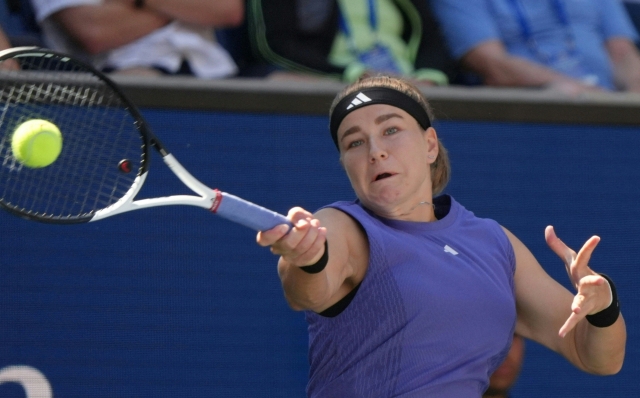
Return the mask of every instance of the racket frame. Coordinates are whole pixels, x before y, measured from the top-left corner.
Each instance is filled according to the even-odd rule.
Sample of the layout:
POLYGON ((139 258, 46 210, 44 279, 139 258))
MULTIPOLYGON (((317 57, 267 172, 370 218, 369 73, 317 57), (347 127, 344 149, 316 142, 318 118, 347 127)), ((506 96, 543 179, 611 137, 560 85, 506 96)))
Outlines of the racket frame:
POLYGON ((80 223, 101 220, 114 215, 138 209, 170 205, 189 205, 207 209, 227 219, 258 231, 270 229, 281 224, 292 225, 285 216, 267 209, 235 196, 206 186, 190 174, 165 148, 153 133, 137 107, 122 91, 119 86, 103 73, 87 63, 60 52, 34 47, 18 47, 0 51, 0 61, 22 57, 58 57, 62 62, 71 61, 91 73, 110 88, 119 98, 134 120, 134 124, 142 139, 142 161, 136 177, 129 190, 116 202, 102 209, 90 211, 84 216, 65 217, 59 216, 54 217, 26 212, 16 207, 13 208, 0 201, 0 206, 21 217, 36 221, 48 223, 67 224, 80 223), (185 185, 198 195, 178 195, 134 200, 145 182, 149 171, 150 156, 149 149, 152 145, 160 154, 164 162, 185 185))

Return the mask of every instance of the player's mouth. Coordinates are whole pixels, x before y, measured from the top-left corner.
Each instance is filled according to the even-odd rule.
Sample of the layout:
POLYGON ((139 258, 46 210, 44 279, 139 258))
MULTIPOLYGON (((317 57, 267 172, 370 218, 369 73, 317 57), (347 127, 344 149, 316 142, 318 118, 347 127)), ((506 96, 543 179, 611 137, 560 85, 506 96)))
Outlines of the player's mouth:
POLYGON ((373 180, 374 182, 382 180, 393 176, 397 174, 394 173, 384 172, 385 173, 381 173, 375 176, 374 180, 373 180))

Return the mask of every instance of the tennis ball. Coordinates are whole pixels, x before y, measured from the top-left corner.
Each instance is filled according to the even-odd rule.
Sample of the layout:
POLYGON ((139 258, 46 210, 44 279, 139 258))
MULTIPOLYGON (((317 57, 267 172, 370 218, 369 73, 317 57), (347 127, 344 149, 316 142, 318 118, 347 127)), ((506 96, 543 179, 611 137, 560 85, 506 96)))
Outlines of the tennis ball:
POLYGON ((31 119, 20 124, 15 130, 13 134, 11 143, 14 156, 20 162, 26 166, 33 168, 39 168, 48 166, 56 160, 62 149, 62 136, 58 127, 54 124, 48 121, 40 119, 31 119))

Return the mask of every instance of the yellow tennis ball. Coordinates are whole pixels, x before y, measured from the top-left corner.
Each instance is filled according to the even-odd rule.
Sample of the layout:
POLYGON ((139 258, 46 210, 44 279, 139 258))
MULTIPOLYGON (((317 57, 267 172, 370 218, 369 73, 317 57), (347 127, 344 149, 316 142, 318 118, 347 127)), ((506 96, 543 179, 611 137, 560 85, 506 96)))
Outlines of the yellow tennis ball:
POLYGON ((48 166, 54 162, 58 157, 62 149, 62 136, 58 127, 54 124, 48 121, 40 119, 31 119, 20 124, 15 130, 13 134, 11 143, 14 156, 20 162, 26 166, 34 168, 39 168, 48 166))

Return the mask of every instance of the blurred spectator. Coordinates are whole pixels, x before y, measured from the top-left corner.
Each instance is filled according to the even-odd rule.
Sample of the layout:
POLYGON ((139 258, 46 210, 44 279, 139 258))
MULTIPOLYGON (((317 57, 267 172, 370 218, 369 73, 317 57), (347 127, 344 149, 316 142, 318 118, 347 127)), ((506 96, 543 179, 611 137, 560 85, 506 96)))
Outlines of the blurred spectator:
POLYGON ((248 25, 246 18, 242 25, 230 28, 216 29, 216 36, 220 44, 230 53, 239 69, 237 77, 264 77, 268 75, 277 68, 264 62, 252 51, 251 42, 249 38, 248 25))
POLYGON ((29 46, 35 46, 42 47, 43 45, 40 36, 40 31, 33 15, 29 0, 6 0, 3 5, 0 5, 1 10, 3 27, 12 47, 29 46))
MULTIPOLYGON (((12 47, 12 44, 4 30, 0 27, 0 51, 8 49, 12 47)), ((8 60, 0 64, 0 69, 6 69, 15 70, 19 69, 19 64, 14 60, 8 60)))
POLYGON ((485 84, 497 86, 534 86, 555 88, 567 93, 574 94, 593 89, 640 91, 640 56, 634 42, 638 35, 619 1, 598 0, 429 0, 441 24, 453 57, 460 61, 461 65, 479 76, 485 84))
MULTIPOLYGON (((636 30, 640 32, 640 0, 620 0, 624 6, 636 30)), ((636 45, 640 47, 640 41, 637 37, 636 41, 636 45)))
POLYGON ((110 72, 145 74, 186 74, 204 78, 219 78, 235 75, 237 68, 228 52, 216 41, 213 28, 239 25, 244 17, 244 0, 31 0, 36 19, 42 28, 43 39, 50 48, 82 57, 98 68, 110 72))
POLYGON ((0 29, 0 50, 2 50, 7 49, 11 47, 11 44, 8 38, 3 29, 0 29))
POLYGON ((496 369, 490 378, 490 382, 489 387, 482 398, 509 398, 511 389, 515 383, 519 375, 523 361, 525 344, 524 338, 518 335, 514 335, 510 351, 505 359, 498 369, 496 369))
POLYGON ((267 62, 285 71, 311 76, 326 76, 352 83, 361 76, 381 73, 404 76, 418 83, 443 85, 448 83, 452 63, 444 46, 444 42, 427 3, 423 0, 400 1, 396 0, 249 0, 249 24, 254 50, 267 62))

